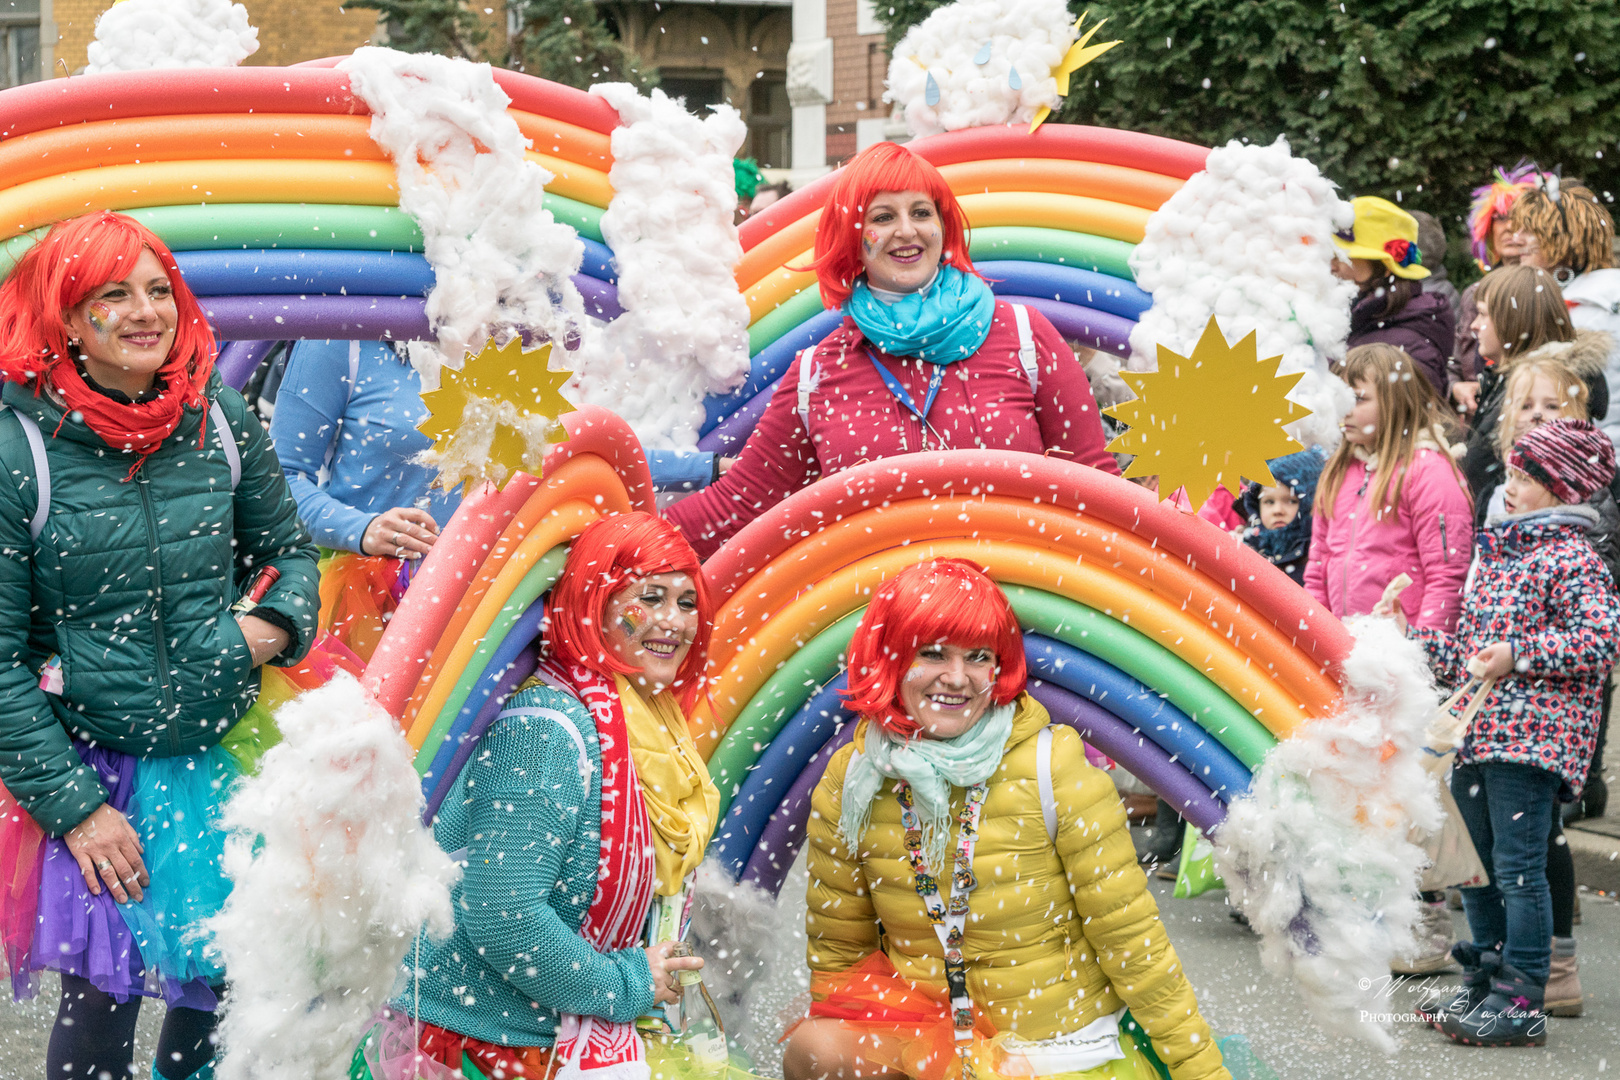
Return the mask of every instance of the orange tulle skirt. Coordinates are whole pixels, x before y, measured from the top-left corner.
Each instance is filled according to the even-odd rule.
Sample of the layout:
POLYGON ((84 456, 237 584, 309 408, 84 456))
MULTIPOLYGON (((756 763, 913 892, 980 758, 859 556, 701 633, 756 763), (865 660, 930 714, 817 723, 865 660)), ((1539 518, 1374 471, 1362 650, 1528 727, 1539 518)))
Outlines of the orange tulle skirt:
POLYGON ((368 663, 404 591, 409 577, 402 560, 390 557, 368 556, 340 550, 327 556, 321 562, 319 625, 364 662, 368 663))
MULTIPOLYGON (((809 1018, 836 1020, 861 1032, 860 1055, 869 1064, 919 1080, 963 1080, 963 1061, 958 1052, 946 991, 916 984, 899 974, 887 956, 879 950, 844 972, 812 974, 811 989, 816 999, 809 1009, 809 1018)), ((1003 1045, 1011 1038, 1000 1033, 975 1004, 971 1060, 978 1080, 1031 1080, 1035 1075, 1027 1063, 1003 1045)), ((1156 1080, 1159 1074, 1131 1037, 1121 1031, 1120 1050, 1124 1057, 1081 1071, 1050 1074, 1047 1080, 1156 1080)), ((797 1024, 782 1038, 792 1036, 797 1024)))

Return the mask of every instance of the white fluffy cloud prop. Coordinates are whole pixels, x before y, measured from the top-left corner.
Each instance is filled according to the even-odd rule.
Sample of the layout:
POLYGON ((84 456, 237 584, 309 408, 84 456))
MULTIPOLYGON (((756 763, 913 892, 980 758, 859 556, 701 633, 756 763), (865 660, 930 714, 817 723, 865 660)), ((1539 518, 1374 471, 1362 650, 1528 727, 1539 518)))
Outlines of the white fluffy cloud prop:
POLYGON ((88 47, 87 74, 174 68, 227 67, 236 66, 259 49, 258 30, 249 24, 246 8, 229 0, 123 0, 106 9, 96 20, 95 37, 88 47))
POLYGON ((234 833, 226 848, 224 870, 235 883, 231 899, 211 925, 231 981, 221 1025, 220 1080, 294 1080, 346 1076, 355 1045, 400 974, 402 960, 421 925, 442 936, 454 927, 448 889, 459 871, 421 823, 424 799, 408 745, 395 723, 349 675, 340 672, 328 685, 298 697, 280 710, 276 719, 285 740, 265 754, 259 774, 244 781, 225 807, 224 823, 234 833))
POLYGON ((364 47, 337 66, 348 74, 353 91, 373 112, 370 135, 395 163, 401 206, 422 228, 425 255, 437 275, 426 311, 439 341, 437 348, 413 342, 410 358, 422 373, 425 390, 437 388, 440 363, 459 368, 468 350, 476 353, 491 336, 507 341, 519 328, 561 342, 583 313, 583 303, 570 277, 580 269, 584 250, 576 232, 543 208, 544 189, 553 175, 523 156, 528 142, 506 110, 511 100, 496 84, 489 66, 457 58, 364 47))
POLYGON ((1306 373, 1289 398, 1314 412, 1286 429, 1306 445, 1336 446, 1339 421, 1353 401, 1349 389, 1329 369, 1330 360, 1344 357, 1354 285, 1332 277, 1333 233, 1352 224, 1353 211, 1310 161, 1293 156, 1284 137, 1267 147, 1234 141, 1210 153, 1205 170, 1195 175, 1148 220, 1145 237, 1129 260, 1138 285, 1153 294, 1153 304, 1131 333, 1131 370, 1156 370, 1158 344, 1188 356, 1213 314, 1231 342, 1258 330, 1259 357, 1282 355, 1279 374, 1306 373))
POLYGON ((1074 20, 1064 0, 959 0, 933 11, 925 20, 911 28, 895 47, 888 73, 885 100, 895 103, 912 135, 923 136, 970 127, 1030 123, 1041 106, 1055 107, 1061 102, 1053 72, 1075 40, 1074 20), (937 103, 930 104, 929 78, 937 89, 937 103))
POLYGON ((1268 753, 1246 794, 1234 801, 1215 835, 1217 868, 1229 887, 1231 899, 1261 936, 1262 960, 1271 972, 1294 978, 1315 1016, 1329 1030, 1360 1036, 1387 1050, 1394 1046, 1386 1025, 1363 1021, 1363 1011, 1386 1013, 1390 960, 1414 949, 1413 927, 1420 911, 1416 891, 1425 853, 1407 840, 1409 825, 1438 828, 1441 812, 1435 780, 1420 765, 1426 729, 1439 704, 1419 646, 1402 635, 1390 620, 1364 617, 1349 624, 1356 642, 1342 669, 1345 705, 1340 715, 1311 721, 1268 753))
POLYGON ((577 371, 568 395, 571 400, 608 406, 628 421, 646 446, 668 449, 689 448, 696 444, 705 394, 733 390, 749 373, 748 306, 737 287, 733 270, 742 253, 734 221, 736 203, 733 160, 747 133, 737 109, 722 105, 700 119, 656 88, 646 97, 629 84, 592 85, 589 92, 611 103, 624 123, 610 135, 614 161, 608 176, 615 192, 602 218, 603 236, 614 253, 622 315, 605 326, 591 326, 567 363, 577 371))

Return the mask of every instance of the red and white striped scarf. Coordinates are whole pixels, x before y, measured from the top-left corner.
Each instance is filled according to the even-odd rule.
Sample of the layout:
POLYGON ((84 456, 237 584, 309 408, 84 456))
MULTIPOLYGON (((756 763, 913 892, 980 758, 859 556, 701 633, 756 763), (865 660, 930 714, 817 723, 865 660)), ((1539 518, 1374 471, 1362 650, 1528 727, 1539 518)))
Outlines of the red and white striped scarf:
MULTIPOLYGON (((597 888, 580 932, 597 951, 605 953, 633 947, 641 942, 652 903, 655 881, 652 830, 634 767, 624 713, 614 682, 585 667, 547 660, 537 672, 546 681, 578 698, 592 716, 599 740, 602 762, 601 841, 597 888)), ((647 1080, 650 1074, 641 1040, 633 1023, 613 1023, 601 1018, 563 1014, 559 1021, 553 1059, 559 1066, 556 1080, 647 1080)))

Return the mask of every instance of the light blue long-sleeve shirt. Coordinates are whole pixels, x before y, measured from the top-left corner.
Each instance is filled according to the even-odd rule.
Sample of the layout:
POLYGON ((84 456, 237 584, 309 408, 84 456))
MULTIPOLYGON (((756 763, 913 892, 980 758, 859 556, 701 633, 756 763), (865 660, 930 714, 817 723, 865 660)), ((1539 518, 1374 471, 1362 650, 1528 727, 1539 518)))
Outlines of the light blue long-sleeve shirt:
POLYGON ((356 378, 351 392, 348 340, 306 340, 294 345, 275 403, 270 434, 303 521, 317 543, 328 548, 358 552, 365 529, 376 516, 395 507, 410 506, 426 495, 426 510, 442 528, 460 503, 460 491, 428 491, 434 473, 410 460, 432 444, 416 427, 427 415, 416 371, 385 342, 361 341, 356 378))

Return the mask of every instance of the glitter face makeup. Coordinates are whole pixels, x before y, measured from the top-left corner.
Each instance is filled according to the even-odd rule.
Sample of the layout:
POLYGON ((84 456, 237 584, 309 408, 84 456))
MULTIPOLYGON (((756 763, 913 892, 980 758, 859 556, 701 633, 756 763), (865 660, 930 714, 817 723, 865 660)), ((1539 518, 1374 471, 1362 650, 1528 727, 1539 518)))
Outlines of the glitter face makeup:
POLYGON ((620 615, 619 622, 628 636, 633 638, 650 617, 650 613, 638 603, 631 603, 624 608, 620 615))
POLYGON ((105 338, 109 336, 119 319, 119 314, 103 301, 94 301, 86 308, 86 317, 98 336, 105 338))

